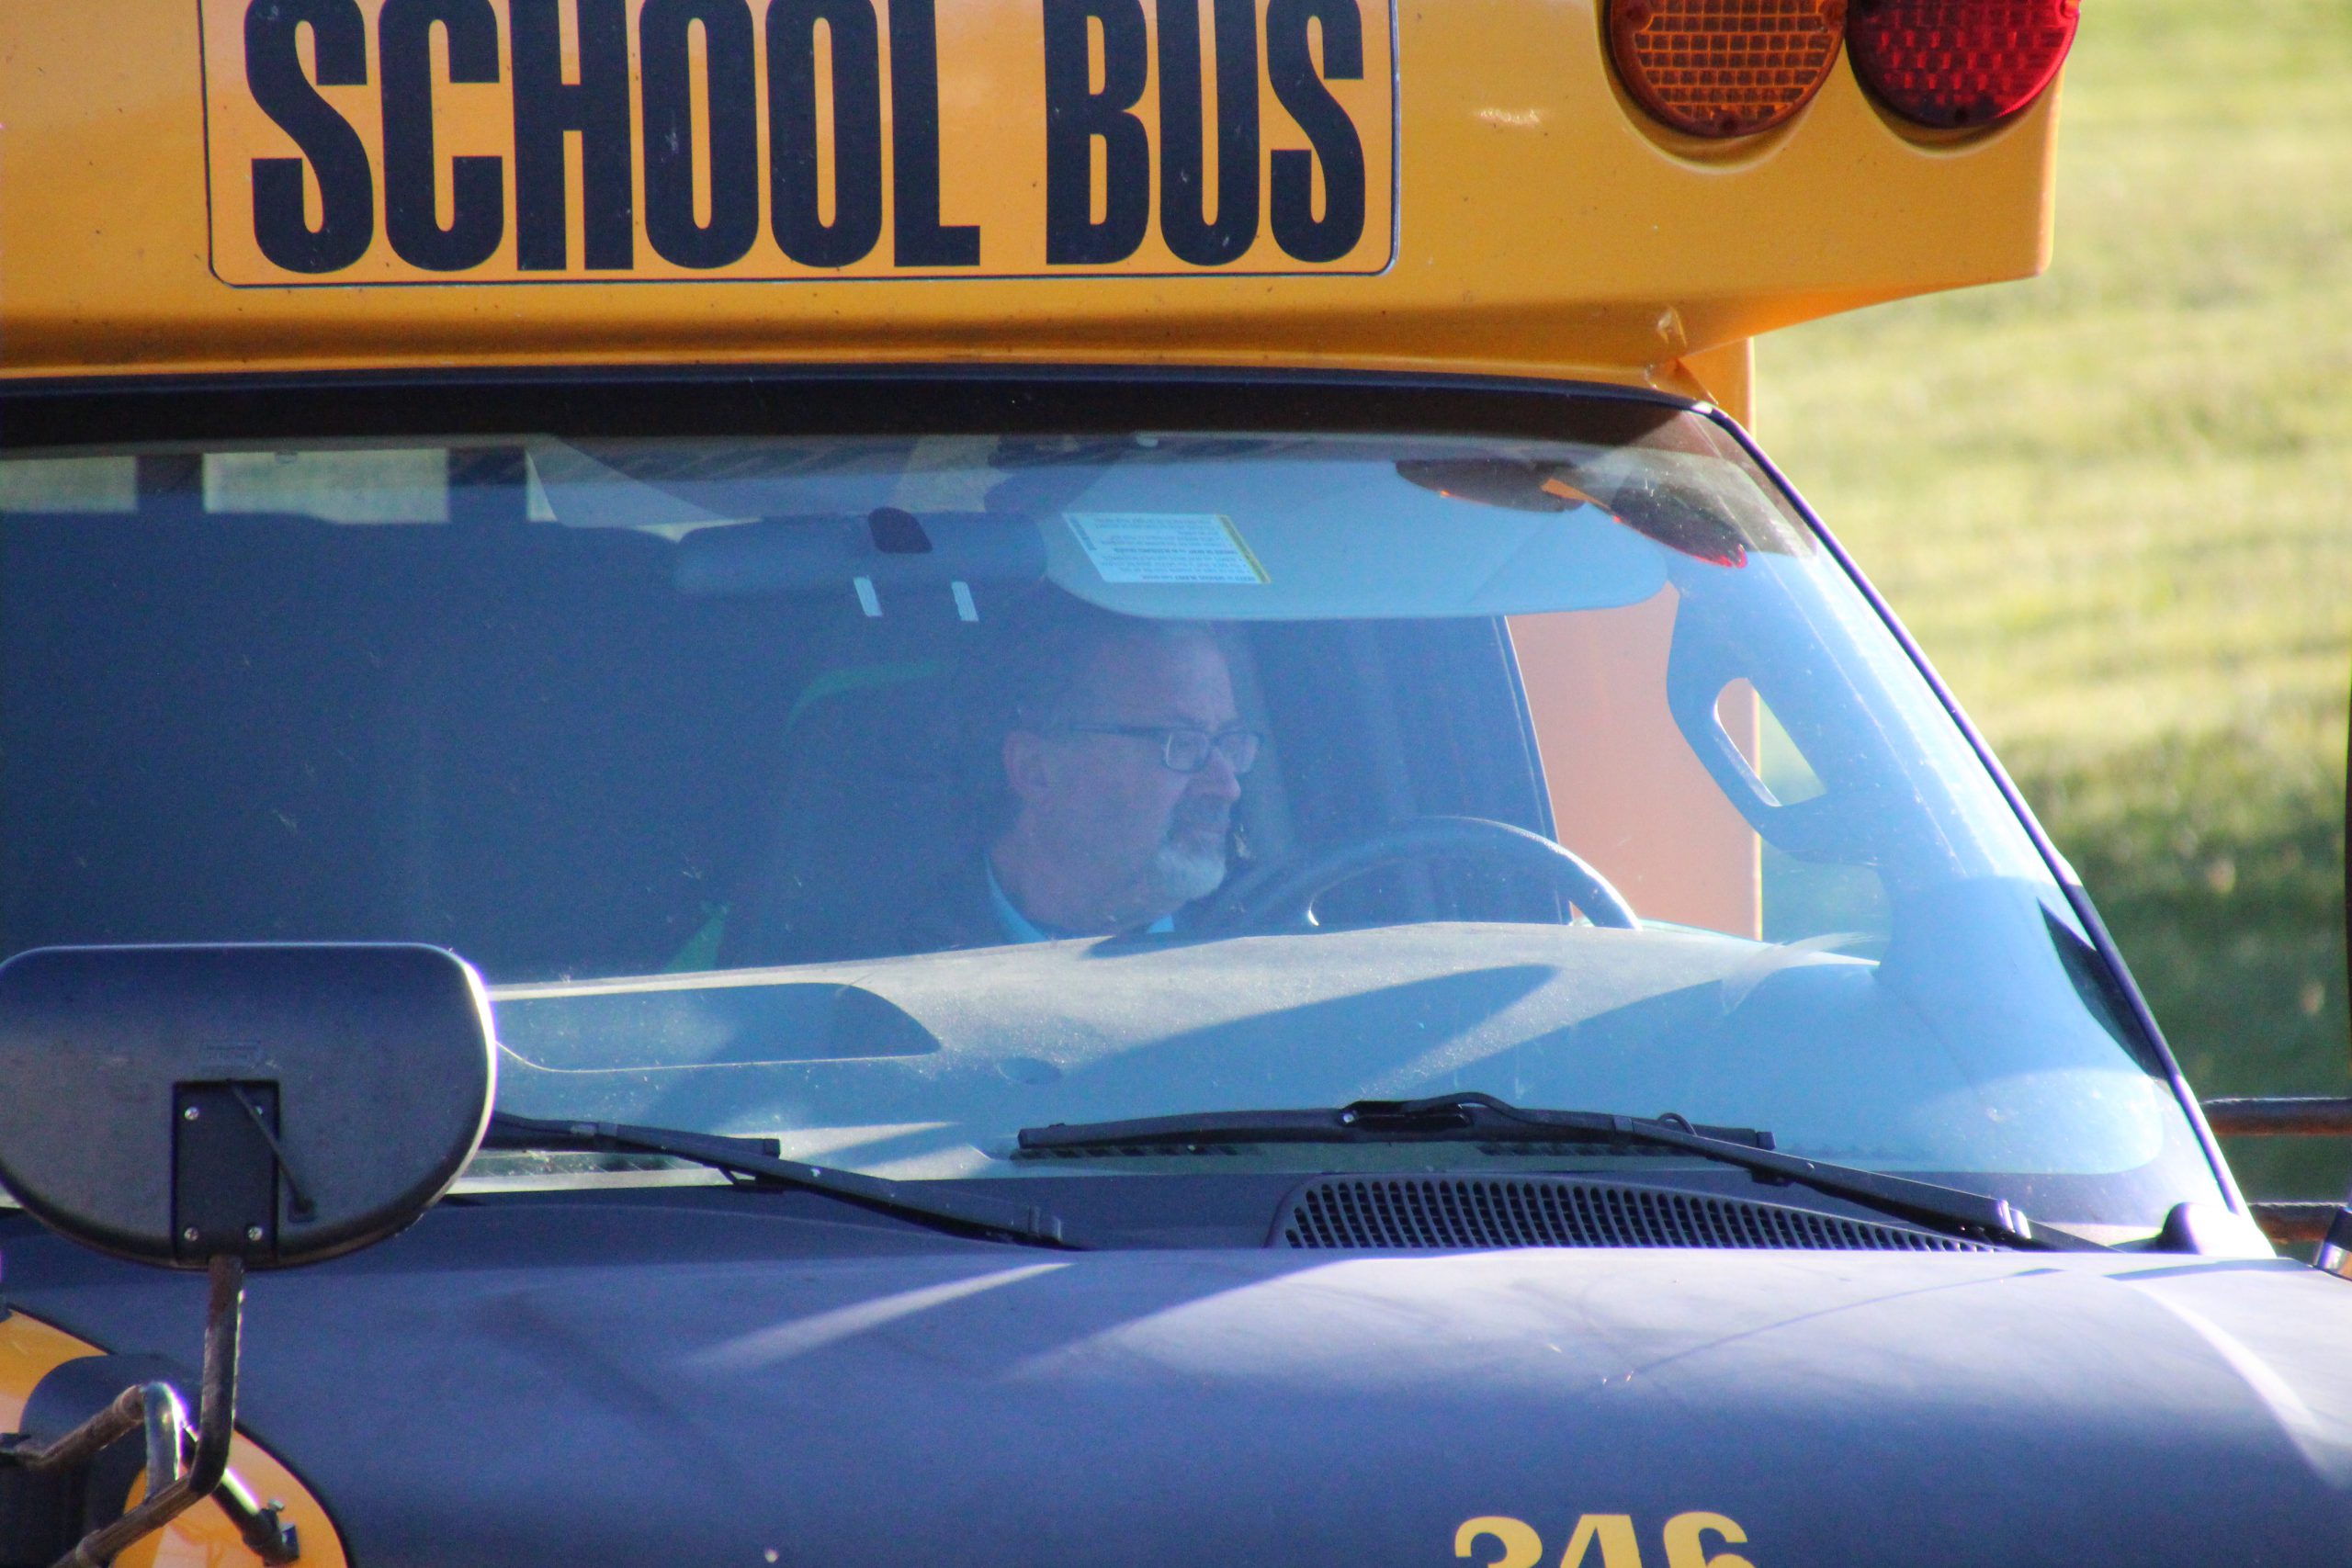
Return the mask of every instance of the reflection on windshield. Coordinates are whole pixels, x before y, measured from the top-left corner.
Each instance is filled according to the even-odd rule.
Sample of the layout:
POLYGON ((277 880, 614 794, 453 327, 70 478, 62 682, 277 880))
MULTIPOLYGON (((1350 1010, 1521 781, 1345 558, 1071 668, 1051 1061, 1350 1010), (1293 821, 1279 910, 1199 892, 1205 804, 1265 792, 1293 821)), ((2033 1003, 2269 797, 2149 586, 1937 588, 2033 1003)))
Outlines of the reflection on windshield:
POLYGON ((789 1153, 899 1175, 1023 1174, 1008 1141, 1020 1125, 1455 1092, 1774 1128, 1782 1147, 1860 1165, 2073 1181, 2057 1220, 2211 1194, 2185 1121, 2086 964, 2064 898, 1917 674, 1750 465, 1702 419, 1661 410, 1645 434, 1609 442, 1224 435, 511 441, 187 454, 179 485, 124 484, 103 452, 6 463, 6 942, 407 939, 456 948, 496 985, 509 1111, 777 1136, 789 1153))

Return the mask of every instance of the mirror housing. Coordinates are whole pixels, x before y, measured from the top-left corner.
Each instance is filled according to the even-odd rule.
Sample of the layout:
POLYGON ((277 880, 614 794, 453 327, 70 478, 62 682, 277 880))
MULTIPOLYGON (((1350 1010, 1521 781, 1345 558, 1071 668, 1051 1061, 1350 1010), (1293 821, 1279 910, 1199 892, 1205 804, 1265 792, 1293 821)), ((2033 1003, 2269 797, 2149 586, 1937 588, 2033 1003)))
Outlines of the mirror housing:
POLYGON ((439 949, 401 943, 48 948, 28 951, 0 964, 0 1183, 33 1215, 71 1240, 135 1261, 193 1270, 228 1256, 254 1269, 310 1263, 363 1247, 405 1228, 448 1189, 478 1146, 490 1114, 496 1069, 489 1005, 479 976, 458 956, 439 949))

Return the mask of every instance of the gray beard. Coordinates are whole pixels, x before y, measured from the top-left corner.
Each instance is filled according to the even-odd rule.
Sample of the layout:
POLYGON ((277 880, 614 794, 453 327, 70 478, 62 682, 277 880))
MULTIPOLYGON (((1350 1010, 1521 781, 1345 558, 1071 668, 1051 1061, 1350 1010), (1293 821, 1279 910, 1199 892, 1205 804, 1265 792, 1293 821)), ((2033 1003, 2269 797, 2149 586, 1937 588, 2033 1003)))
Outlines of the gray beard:
POLYGON ((1206 852, 1196 852, 1167 840, 1153 853, 1146 874, 1154 892, 1160 897, 1181 905, 1205 897, 1219 888, 1227 874, 1226 856, 1222 846, 1206 852))

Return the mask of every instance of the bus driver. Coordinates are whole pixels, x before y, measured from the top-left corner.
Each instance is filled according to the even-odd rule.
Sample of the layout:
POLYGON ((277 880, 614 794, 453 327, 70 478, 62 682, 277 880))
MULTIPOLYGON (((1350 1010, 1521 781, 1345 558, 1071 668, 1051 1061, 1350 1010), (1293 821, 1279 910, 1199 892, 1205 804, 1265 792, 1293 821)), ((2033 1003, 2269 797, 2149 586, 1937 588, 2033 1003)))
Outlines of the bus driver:
POLYGON ((1263 738, 1240 726, 1227 657, 1216 637, 1201 624, 1141 620, 1091 611, 1059 618, 1030 645, 1014 684, 1010 721, 997 750, 1005 801, 997 829, 969 867, 950 881, 914 936, 923 948, 978 946, 1114 933, 1171 931, 1183 907, 1215 892, 1226 878, 1232 811, 1263 738))

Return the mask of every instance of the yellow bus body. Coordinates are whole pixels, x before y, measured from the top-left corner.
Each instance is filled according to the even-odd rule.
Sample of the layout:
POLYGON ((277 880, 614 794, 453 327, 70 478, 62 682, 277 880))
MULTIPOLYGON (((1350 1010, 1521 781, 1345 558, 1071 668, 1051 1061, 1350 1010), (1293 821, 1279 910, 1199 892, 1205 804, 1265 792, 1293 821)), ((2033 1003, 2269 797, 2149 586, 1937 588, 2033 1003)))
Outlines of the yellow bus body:
MULTIPOLYGON (((339 0, 363 21, 356 82, 320 85, 316 28, 254 24, 296 0, 127 0, 101 6, 10 6, 0 19, 0 375, 31 378, 475 366, 968 362, 1343 367, 1566 377, 1657 386, 1745 407, 1747 340, 1777 326, 1903 296, 2030 275, 2047 259, 2055 92, 2001 126, 1960 135, 1907 129, 1872 107, 1844 60, 1793 122, 1758 136, 1703 144, 1648 120, 1615 81, 1592 0, 1356 1, 1363 68, 1321 83, 1362 144, 1363 219, 1352 244, 1330 261, 1289 255, 1263 222, 1232 261, 1186 263, 1169 245, 1156 64, 1130 112, 1152 148, 1148 231, 1125 259, 1074 266, 1047 255, 1046 51, 1039 0, 898 0, 935 49, 935 91, 903 106, 896 24, 879 28, 874 97, 882 121, 881 231, 862 257, 831 268, 797 264, 778 248, 770 115, 758 118, 757 241, 735 262, 700 268, 668 262, 650 237, 643 0, 609 0, 628 17, 628 265, 586 265, 584 131, 564 132, 560 192, 546 178, 548 134, 533 131, 536 267, 519 265, 516 18, 506 0, 481 0, 496 49, 453 51, 443 28, 388 73, 383 0, 339 0), (320 178, 255 92, 252 39, 295 57, 368 161, 373 237, 348 265, 307 276, 273 264, 255 243, 255 185, 265 165, 297 171, 311 225, 322 221, 320 178), (401 168, 420 169, 415 127, 425 126, 435 230, 458 224, 460 171, 477 233, 497 189, 498 242, 478 264, 438 271, 404 262, 387 235, 386 135, 405 125, 401 168), (561 265, 548 267, 548 204, 560 206, 561 265), (940 233, 963 241, 971 264, 940 265, 940 233)), ((694 220, 713 225, 711 39, 689 44, 690 170, 670 160, 662 189, 690 178, 694 220)), ((1259 156, 1298 164, 1318 146, 1286 108, 1259 50, 1259 156)), ((820 136, 817 216, 840 220, 850 172, 820 136)), ((759 14, 746 0, 759 105, 775 108, 759 14)), ((581 81, 577 0, 562 0, 562 70, 581 81)), ((1107 206, 1111 152, 1090 148, 1091 214, 1107 206)), ((1089 37, 1088 86, 1110 91, 1101 28, 1089 37)), ((1329 174, 1315 163, 1314 199, 1329 209, 1329 174)))

